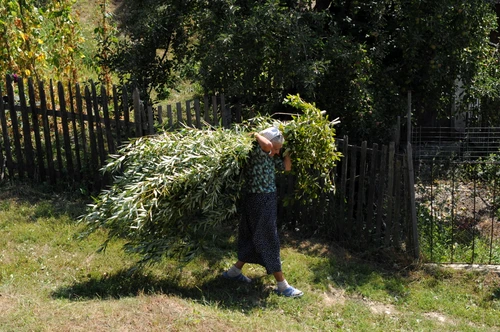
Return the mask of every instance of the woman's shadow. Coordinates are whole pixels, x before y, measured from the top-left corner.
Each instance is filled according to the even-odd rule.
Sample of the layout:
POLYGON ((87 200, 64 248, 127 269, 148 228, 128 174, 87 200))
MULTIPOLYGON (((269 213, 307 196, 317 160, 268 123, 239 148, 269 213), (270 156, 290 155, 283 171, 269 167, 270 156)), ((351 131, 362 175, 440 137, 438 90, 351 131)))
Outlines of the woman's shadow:
POLYGON ((69 285, 61 287, 52 292, 52 297, 58 299, 68 299, 74 301, 94 299, 116 299, 143 295, 166 294, 192 300, 203 303, 216 303, 220 307, 237 310, 250 309, 257 307, 265 307, 272 289, 264 282, 265 272, 261 277, 253 278, 252 283, 248 284, 222 278, 221 262, 233 260, 229 255, 235 251, 234 244, 224 238, 225 243, 218 242, 218 247, 200 254, 196 259, 213 268, 201 269, 197 270, 194 280, 186 281, 186 270, 183 263, 171 264, 166 268, 164 273, 159 276, 158 267, 153 270, 136 264, 131 268, 125 268, 112 274, 94 275, 83 276, 78 280, 69 285))

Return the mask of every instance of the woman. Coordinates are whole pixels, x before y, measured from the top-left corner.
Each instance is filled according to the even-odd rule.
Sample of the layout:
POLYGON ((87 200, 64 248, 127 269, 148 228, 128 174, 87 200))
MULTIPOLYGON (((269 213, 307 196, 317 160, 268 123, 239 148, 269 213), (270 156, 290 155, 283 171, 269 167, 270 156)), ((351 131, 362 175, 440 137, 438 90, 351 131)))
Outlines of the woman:
POLYGON ((275 178, 276 168, 280 169, 291 170, 291 157, 287 155, 282 159, 278 156, 285 139, 277 128, 272 127, 253 134, 257 143, 251 152, 249 158, 249 163, 245 171, 247 182, 247 191, 243 205, 242 218, 239 225, 238 244, 238 261, 228 270, 223 273, 223 277, 227 279, 250 283, 251 279, 242 274, 242 269, 245 263, 255 263, 264 266, 268 274, 273 274, 277 282, 276 292, 287 297, 302 297, 303 292, 289 285, 286 280, 281 269, 280 246, 276 223, 277 215, 277 198, 275 178))

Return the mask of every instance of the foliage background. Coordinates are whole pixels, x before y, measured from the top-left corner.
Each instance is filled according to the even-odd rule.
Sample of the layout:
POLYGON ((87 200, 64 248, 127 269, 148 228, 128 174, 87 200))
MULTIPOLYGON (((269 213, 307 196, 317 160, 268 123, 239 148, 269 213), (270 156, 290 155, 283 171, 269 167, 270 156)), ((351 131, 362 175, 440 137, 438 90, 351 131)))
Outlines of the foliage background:
POLYGON ((200 94, 224 93, 235 102, 242 102, 247 112, 258 111, 268 113, 290 110, 282 102, 287 94, 297 94, 328 112, 331 118, 341 117, 340 135, 349 134, 352 143, 363 140, 382 142, 390 140, 397 117, 406 115, 408 91, 412 91, 413 119, 422 124, 437 124, 439 119, 448 119, 457 112, 472 110, 482 125, 497 125, 498 87, 498 34, 495 1, 476 0, 464 1, 452 0, 430 1, 425 0, 365 1, 339 0, 301 1, 267 0, 260 1, 238 0, 150 0, 92 1, 84 5, 82 1, 68 0, 54 2, 31 0, 16 1, 2 0, 0 14, 1 43, 0 60, 2 75, 10 73, 42 79, 85 80, 96 76, 102 81, 139 86, 144 98, 154 104, 171 96, 185 82, 194 87, 194 92, 200 94), (93 6, 79 21, 79 12, 87 6, 93 6))

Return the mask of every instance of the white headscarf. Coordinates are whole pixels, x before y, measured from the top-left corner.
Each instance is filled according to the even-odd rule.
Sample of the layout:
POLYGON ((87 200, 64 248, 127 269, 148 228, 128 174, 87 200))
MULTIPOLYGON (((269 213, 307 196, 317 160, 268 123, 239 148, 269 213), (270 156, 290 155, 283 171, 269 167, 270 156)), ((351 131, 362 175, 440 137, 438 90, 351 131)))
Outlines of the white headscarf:
POLYGON ((267 139, 271 142, 276 142, 282 144, 284 143, 284 138, 281 132, 275 127, 270 127, 258 133, 267 139))

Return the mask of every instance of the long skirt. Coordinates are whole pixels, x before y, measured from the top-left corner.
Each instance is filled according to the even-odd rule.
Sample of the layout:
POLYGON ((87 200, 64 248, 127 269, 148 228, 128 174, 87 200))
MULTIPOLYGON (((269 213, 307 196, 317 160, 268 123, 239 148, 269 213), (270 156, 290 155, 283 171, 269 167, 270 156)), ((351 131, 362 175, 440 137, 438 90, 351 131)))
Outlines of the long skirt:
POLYGON ((240 221, 238 236, 238 259, 243 262, 260 264, 265 268, 268 274, 281 271, 280 244, 277 229, 277 197, 276 192, 272 193, 267 193, 247 194, 242 205, 242 217, 240 221))

